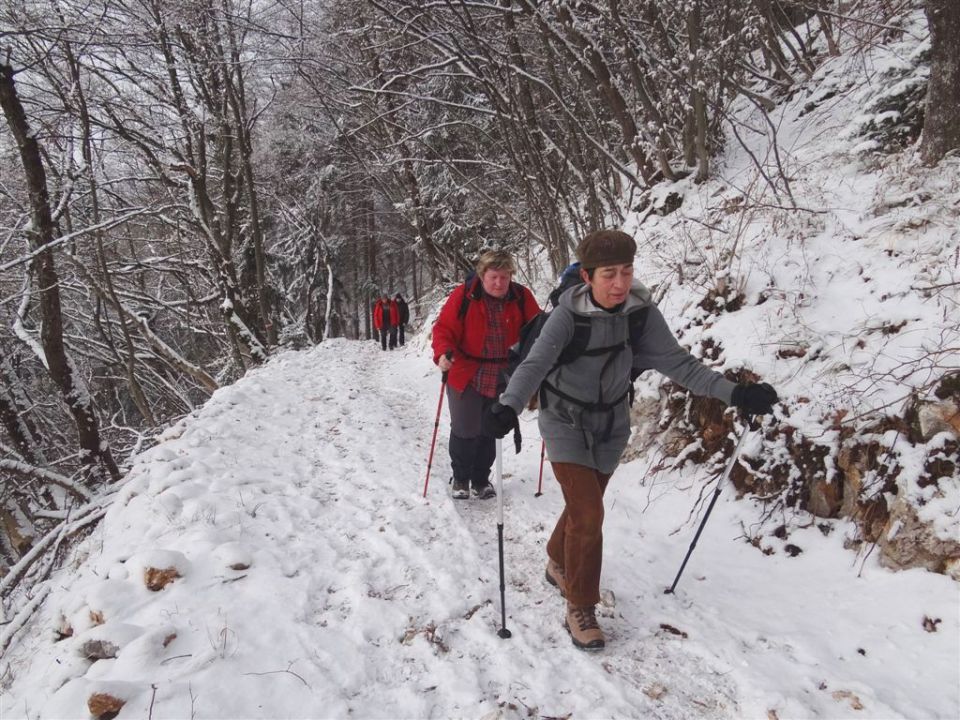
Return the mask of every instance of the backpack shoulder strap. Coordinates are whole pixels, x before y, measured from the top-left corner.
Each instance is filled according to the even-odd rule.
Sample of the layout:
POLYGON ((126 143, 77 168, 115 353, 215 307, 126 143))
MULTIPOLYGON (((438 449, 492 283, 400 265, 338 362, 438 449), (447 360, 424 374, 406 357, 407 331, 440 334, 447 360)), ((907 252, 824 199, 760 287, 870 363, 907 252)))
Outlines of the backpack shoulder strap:
POLYGON ((591 332, 591 321, 588 317, 574 314, 574 332, 571 340, 561 352, 557 361, 557 365, 561 365, 569 363, 584 354, 589 343, 591 332))
POLYGON ((629 340, 632 354, 636 355, 641 348, 641 341, 651 306, 647 305, 628 314, 628 320, 629 340))
POLYGON ((458 313, 458 319, 462 321, 466 317, 470 302, 474 299, 475 287, 477 280, 476 278, 469 278, 464 282, 463 287, 464 291, 461 300, 460 307, 458 313))
POLYGON ((521 315, 521 322, 526 322, 525 315, 525 308, 526 294, 525 287, 515 282, 511 281, 509 288, 509 293, 511 293, 516 302, 521 315))

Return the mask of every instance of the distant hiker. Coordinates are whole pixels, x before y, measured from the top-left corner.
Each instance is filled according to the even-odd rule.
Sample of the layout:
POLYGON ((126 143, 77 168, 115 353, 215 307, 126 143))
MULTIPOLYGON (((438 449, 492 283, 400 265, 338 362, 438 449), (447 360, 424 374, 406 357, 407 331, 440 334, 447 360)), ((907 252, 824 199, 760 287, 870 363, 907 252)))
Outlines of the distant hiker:
POLYGON ((409 309, 408 305, 400 293, 397 293, 394 298, 399 314, 398 322, 399 334, 399 345, 402 346, 405 344, 405 325, 409 323, 409 309))
POLYGON ((390 322, 389 339, 389 350, 397 348, 399 320, 399 310, 397 302, 393 299, 387 298, 386 300, 389 311, 390 322))
POLYGON ((376 301, 373 313, 374 326, 380 337, 383 352, 388 349, 388 342, 392 326, 391 302, 388 296, 385 294, 376 301))
POLYGON ((490 470, 495 458, 495 438, 481 432, 481 421, 485 409, 497 400, 499 374, 506 363, 508 348, 517 341, 521 326, 541 311, 530 289, 511 281, 516 267, 510 254, 503 251, 489 251, 482 254, 476 266, 476 274, 454 290, 447 299, 433 328, 432 341, 434 361, 442 371, 448 371, 447 394, 451 419, 449 449, 453 474, 453 498, 468 499, 472 485, 474 495, 484 500, 497 494, 489 480, 490 470))
POLYGON ((565 507, 547 544, 546 580, 557 587, 567 602, 564 624, 577 648, 592 650, 604 647, 605 639, 595 617, 595 605, 599 602, 602 553, 603 494, 630 437, 629 390, 640 368, 653 368, 697 394, 712 397, 755 414, 769 413, 779 397, 769 384, 735 384, 701 363, 679 345, 646 288, 633 279, 636 245, 632 237, 618 230, 602 230, 586 235, 577 248, 582 282, 564 291, 526 357, 515 370, 498 402, 491 403, 483 418, 483 431, 501 438, 517 423, 517 417, 532 396, 540 391, 539 427, 557 480, 563 492, 565 507), (589 320, 589 340, 585 350, 569 363, 557 364, 559 356, 585 321, 589 320))

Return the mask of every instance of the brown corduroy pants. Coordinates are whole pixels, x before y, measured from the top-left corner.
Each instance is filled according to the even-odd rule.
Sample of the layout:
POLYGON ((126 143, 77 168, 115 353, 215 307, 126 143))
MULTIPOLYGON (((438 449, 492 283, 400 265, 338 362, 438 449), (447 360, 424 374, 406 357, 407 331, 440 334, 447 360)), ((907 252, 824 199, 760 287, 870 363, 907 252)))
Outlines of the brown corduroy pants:
POLYGON ((551 462, 555 476, 561 487, 566 505, 547 544, 547 556, 563 568, 567 602, 578 607, 591 606, 600 602, 600 581, 602 562, 602 527, 604 516, 603 495, 612 474, 606 474, 585 466, 573 463, 551 462))

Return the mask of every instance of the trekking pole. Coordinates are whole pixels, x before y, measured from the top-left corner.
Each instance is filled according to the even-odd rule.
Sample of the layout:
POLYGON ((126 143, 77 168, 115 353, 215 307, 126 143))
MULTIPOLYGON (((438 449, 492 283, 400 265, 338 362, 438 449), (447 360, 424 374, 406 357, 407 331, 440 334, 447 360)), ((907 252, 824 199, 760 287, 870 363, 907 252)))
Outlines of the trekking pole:
POLYGON ((716 489, 703 518, 672 585, 664 591, 664 595, 673 593, 698 540, 723 487, 726 482, 739 455, 743 444, 748 432, 748 427, 745 426, 718 482, 716 489))
POLYGON ((542 481, 544 464, 545 452, 545 441, 542 440, 541 447, 540 466, 539 471, 538 488, 535 497, 540 497, 542 494, 542 481))
POLYGON ((504 521, 503 516, 503 485, 502 462, 502 442, 499 437, 496 441, 496 472, 498 507, 498 519, 497 523, 498 537, 499 571, 499 583, 501 606, 501 628, 498 632, 498 636, 502 639, 507 639, 511 637, 511 633, 506 627, 505 600, 505 584, 503 538, 504 521))
MULTIPOLYGON (((439 426, 442 407, 448 376, 448 371, 443 371, 441 387, 431 445, 429 456, 425 482, 423 492, 423 497, 426 497, 429 480, 437 435, 439 426)), ((448 351, 445 355, 449 360, 452 355, 452 352, 448 351)))

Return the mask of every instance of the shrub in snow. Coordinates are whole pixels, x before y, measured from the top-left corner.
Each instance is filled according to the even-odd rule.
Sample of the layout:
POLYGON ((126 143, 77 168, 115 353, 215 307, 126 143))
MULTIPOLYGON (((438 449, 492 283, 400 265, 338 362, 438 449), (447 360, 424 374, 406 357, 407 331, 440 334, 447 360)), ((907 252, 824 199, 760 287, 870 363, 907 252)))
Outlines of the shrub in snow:
POLYGON ((923 127, 925 98, 929 76, 929 44, 925 43, 909 57, 898 63, 891 63, 880 76, 880 82, 868 86, 862 94, 864 112, 855 119, 842 135, 848 138, 865 138, 854 150, 859 153, 874 152, 887 154, 899 152, 913 144, 919 137, 923 127))

